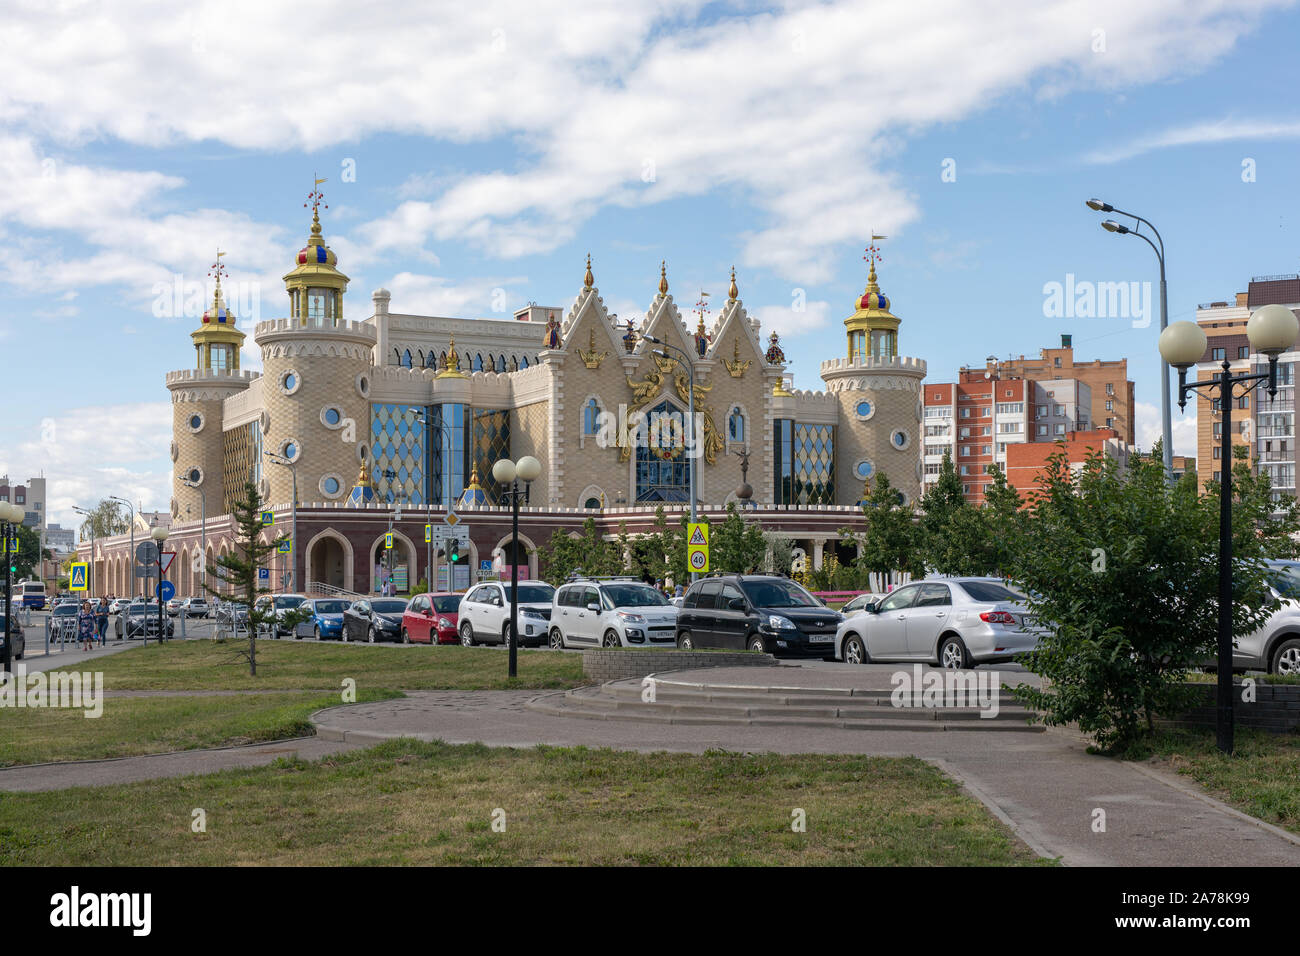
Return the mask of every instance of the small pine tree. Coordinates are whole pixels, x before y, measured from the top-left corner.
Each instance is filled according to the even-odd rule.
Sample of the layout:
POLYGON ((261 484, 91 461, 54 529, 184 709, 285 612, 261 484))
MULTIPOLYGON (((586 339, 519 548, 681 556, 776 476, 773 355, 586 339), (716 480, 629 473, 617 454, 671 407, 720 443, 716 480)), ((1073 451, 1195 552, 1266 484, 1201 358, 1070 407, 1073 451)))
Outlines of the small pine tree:
MULTIPOLYGON (((245 483, 244 496, 236 503, 232 513, 237 529, 235 550, 219 558, 212 575, 248 607, 249 640, 247 650, 238 650, 238 659, 248 662, 251 676, 256 676, 256 643, 259 626, 264 624, 277 625, 274 607, 262 613, 255 606, 259 595, 271 593, 269 588, 258 587, 258 569, 267 565, 270 555, 274 553, 285 536, 281 536, 270 542, 261 541, 263 503, 253 482, 249 480, 245 483)), ((227 592, 204 582, 204 589, 215 597, 221 597, 227 592)))

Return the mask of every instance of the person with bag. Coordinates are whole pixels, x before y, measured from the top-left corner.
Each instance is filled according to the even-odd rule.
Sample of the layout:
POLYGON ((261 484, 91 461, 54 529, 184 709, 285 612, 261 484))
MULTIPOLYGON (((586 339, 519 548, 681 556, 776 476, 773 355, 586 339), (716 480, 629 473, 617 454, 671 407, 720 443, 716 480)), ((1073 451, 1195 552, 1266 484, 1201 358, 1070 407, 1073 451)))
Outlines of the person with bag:
POLYGON ((81 610, 77 617, 77 630, 79 643, 82 645, 81 649, 85 651, 92 651, 94 648, 96 632, 96 618, 89 601, 83 601, 81 610))
POLYGON ((101 597, 94 609, 97 633, 100 645, 104 646, 106 642, 106 634, 108 626, 109 610, 109 605, 106 597, 101 597))

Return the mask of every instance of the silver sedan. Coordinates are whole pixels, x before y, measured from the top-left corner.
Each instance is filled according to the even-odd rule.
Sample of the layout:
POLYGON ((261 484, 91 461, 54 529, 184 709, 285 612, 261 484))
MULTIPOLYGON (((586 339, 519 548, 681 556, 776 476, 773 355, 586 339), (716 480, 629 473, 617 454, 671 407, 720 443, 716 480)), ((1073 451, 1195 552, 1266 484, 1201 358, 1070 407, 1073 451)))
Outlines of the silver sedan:
POLYGON ((876 604, 842 621, 836 633, 835 658, 852 663, 922 661, 953 669, 1007 661, 1036 647, 1038 639, 1023 596, 1011 590, 997 578, 933 578, 899 587, 876 604))

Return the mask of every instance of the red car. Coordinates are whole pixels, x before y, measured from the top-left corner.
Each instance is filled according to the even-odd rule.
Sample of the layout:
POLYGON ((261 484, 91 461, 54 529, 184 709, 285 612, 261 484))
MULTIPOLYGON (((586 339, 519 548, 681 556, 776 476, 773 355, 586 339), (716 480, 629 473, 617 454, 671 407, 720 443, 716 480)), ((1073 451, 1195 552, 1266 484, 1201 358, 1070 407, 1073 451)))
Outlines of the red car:
POLYGON ((462 594, 446 592, 418 594, 410 600, 402 619, 402 634, 401 639, 403 643, 420 643, 453 644, 459 643, 458 627, 458 611, 462 594))

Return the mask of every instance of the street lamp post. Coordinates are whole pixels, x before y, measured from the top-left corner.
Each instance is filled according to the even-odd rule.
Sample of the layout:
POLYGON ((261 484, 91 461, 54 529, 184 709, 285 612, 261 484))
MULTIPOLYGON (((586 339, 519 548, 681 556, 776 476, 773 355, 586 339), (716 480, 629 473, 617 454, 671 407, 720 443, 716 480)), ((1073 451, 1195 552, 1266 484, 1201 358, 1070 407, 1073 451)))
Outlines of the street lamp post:
POLYGON ((297 593, 296 580, 297 555, 299 545, 296 526, 298 496, 296 480, 296 463, 272 452, 263 452, 275 464, 290 468, 292 483, 291 537, 290 564, 290 593, 297 593))
POLYGON ((134 535, 135 517, 135 509, 131 502, 124 498, 116 496, 109 496, 109 500, 116 501, 127 505, 130 510, 131 517, 130 526, 130 549, 131 553, 129 559, 131 565, 132 579, 132 584, 131 593, 132 597, 136 596, 136 565, 137 559, 135 555, 134 535))
MULTIPOLYGON (((159 612, 158 616, 159 632, 158 639, 160 643, 165 639, 164 621, 163 594, 162 548, 168 536, 168 529, 162 526, 154 527, 151 533, 157 547, 158 584, 157 591, 159 612)), ((144 629, 144 641, 147 645, 147 625, 144 629)))
POLYGON ((511 486, 502 496, 510 499, 512 507, 512 552, 511 556, 510 625, 508 637, 509 677, 514 678, 517 674, 518 581, 518 523, 520 498, 527 500, 530 484, 540 476, 541 464, 534 456, 524 456, 517 463, 508 459, 498 460, 491 471, 498 484, 511 486), (524 490, 519 489, 519 480, 524 482, 524 490))
MULTIPOLYGON (((1110 204, 1094 198, 1086 201, 1087 206, 1095 211, 1116 213, 1146 224, 1155 236, 1155 244, 1144 234, 1111 220, 1103 220, 1102 227, 1112 233, 1137 236, 1150 244, 1158 257, 1160 272, 1160 327, 1162 336, 1168 326, 1167 293, 1164 247, 1162 238, 1154 225, 1144 218, 1132 213, 1117 209, 1110 204)), ((1166 360, 1161 366, 1162 457, 1166 481, 1173 484, 1172 456, 1172 432, 1170 394, 1169 364, 1166 360)))
POLYGON ((189 475, 180 477, 181 482, 191 488, 199 491, 201 500, 201 550, 202 584, 205 590, 207 573, 206 560, 206 494, 194 476, 196 471, 191 471, 189 475))
POLYGON ((1277 394, 1277 356, 1296 343, 1300 322, 1291 310, 1281 305, 1267 305, 1255 311, 1247 323, 1247 336, 1254 350, 1269 357, 1268 372, 1233 374, 1229 360, 1225 357, 1218 376, 1203 382, 1187 382, 1187 370, 1204 356, 1208 341, 1204 331, 1192 321, 1180 321, 1170 326, 1160 335, 1159 348, 1164 361, 1178 369, 1179 408, 1185 409, 1187 394, 1201 388, 1218 394, 1222 410, 1221 443, 1220 522, 1217 669, 1216 733, 1218 749, 1226 754, 1232 754, 1234 729, 1232 669, 1232 572, 1231 497, 1232 475, 1231 414, 1234 385, 1245 384, 1244 395, 1264 382, 1270 398, 1277 394))
MULTIPOLYGON (((695 427, 694 398, 695 390, 693 364, 688 353, 683 349, 650 335, 643 335, 647 340, 662 347, 654 350, 654 354, 666 359, 671 359, 683 367, 688 375, 688 397, 689 447, 687 451, 688 464, 690 521, 694 524, 697 520, 697 477, 696 460, 698 456, 697 437, 695 427), (667 349, 670 349, 678 355, 669 354, 667 349)), ((689 576, 692 581, 697 580, 698 574, 692 571, 689 576)))
MULTIPOLYGON (((90 531, 90 560, 89 564, 90 572, 90 593, 93 594, 98 590, 98 582, 95 573, 95 543, 94 528, 92 524, 90 531)), ((90 518, 92 513, 87 509, 75 505, 72 510, 78 514, 90 518)))
POLYGON ((11 669, 12 655, 12 623, 13 619, 12 596, 12 570, 15 553, 10 542, 11 536, 16 534, 15 529, 25 517, 24 509, 19 505, 0 501, 0 540, 3 544, 5 564, 5 641, 3 654, 0 658, 0 672, 9 673, 11 669))

